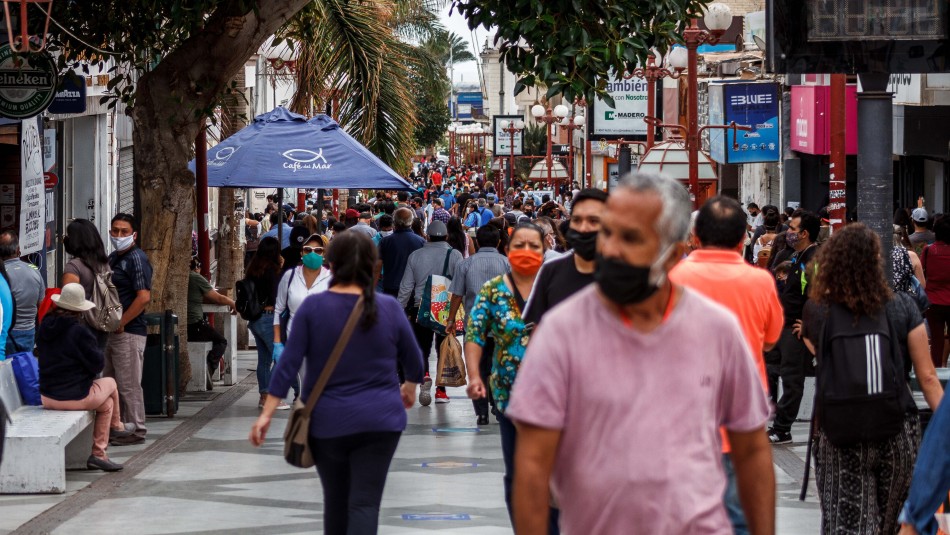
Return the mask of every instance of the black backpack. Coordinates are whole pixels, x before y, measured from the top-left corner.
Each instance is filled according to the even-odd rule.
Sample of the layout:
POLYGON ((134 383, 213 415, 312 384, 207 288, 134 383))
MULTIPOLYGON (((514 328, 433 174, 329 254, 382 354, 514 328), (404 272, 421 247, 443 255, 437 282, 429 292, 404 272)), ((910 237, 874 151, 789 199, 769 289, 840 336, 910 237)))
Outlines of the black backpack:
POLYGON ((260 318, 263 313, 263 307, 260 299, 257 293, 255 282, 250 278, 246 278, 236 282, 235 288, 236 292, 236 298, 235 303, 238 314, 244 319, 248 321, 255 321, 260 318))
MULTIPOLYGON (((902 431, 906 412, 905 397, 908 391, 904 378, 904 363, 897 336, 883 308, 877 315, 857 317, 843 306, 836 304, 830 306, 817 348, 816 387, 810 437, 814 436, 815 422, 835 447, 846 447, 861 443, 887 441, 902 431)), ((810 438, 806 460, 806 470, 801 496, 802 501, 806 492, 812 442, 810 438)))

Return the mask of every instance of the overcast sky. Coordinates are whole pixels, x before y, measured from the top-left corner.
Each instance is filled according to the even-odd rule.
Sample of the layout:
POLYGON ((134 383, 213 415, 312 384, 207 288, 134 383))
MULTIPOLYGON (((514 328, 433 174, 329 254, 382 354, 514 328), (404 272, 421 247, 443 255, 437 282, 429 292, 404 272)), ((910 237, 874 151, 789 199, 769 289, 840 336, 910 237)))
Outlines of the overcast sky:
MULTIPOLYGON (((450 31, 459 35, 469 43, 469 49, 472 50, 472 33, 469 29, 465 18, 457 12, 453 12, 451 16, 449 14, 451 7, 451 3, 441 11, 441 19, 444 26, 450 31)), ((478 83, 476 61, 460 64, 456 64, 454 70, 454 81, 457 83, 463 82, 468 83, 478 83)), ((476 40, 476 49, 480 51, 485 39, 488 34, 482 27, 475 31, 476 40)), ((473 49, 473 54, 478 55, 473 49)))

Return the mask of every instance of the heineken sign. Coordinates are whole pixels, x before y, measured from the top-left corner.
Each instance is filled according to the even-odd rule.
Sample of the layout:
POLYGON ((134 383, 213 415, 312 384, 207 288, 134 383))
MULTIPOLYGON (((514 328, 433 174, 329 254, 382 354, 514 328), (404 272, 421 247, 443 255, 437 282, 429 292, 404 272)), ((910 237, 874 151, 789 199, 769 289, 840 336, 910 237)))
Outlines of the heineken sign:
POLYGON ((15 119, 23 119, 33 117, 47 109, 56 94, 57 78, 54 60, 47 52, 20 55, 13 53, 8 45, 2 45, 0 49, 0 116, 15 119))

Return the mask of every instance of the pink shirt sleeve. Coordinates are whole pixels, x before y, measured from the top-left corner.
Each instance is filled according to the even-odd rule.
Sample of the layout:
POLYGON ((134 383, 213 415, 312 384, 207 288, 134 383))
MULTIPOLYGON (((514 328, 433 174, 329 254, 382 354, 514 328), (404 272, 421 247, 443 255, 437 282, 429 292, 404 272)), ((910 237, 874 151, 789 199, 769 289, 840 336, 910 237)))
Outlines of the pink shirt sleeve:
POLYGON ((563 429, 565 425, 569 387, 569 358, 563 344, 558 341, 557 329, 549 322, 539 326, 534 332, 517 374, 505 415, 514 420, 527 424, 549 429, 563 429))
POLYGON ((722 375, 719 411, 720 425, 731 431, 746 432, 764 427, 769 417, 770 407, 757 370, 755 366, 755 361, 737 323, 733 320, 734 328, 721 331, 722 375))

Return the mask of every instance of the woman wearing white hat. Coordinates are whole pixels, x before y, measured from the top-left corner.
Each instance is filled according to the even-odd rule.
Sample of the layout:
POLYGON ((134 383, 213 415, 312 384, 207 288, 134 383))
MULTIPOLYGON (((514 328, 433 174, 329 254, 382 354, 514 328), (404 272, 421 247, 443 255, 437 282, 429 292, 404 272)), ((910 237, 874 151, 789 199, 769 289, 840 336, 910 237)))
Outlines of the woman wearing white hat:
POLYGON ((96 410, 92 453, 87 461, 87 468, 108 471, 121 471, 123 466, 109 460, 106 451, 110 439, 129 435, 119 417, 119 398, 115 380, 111 378, 95 379, 104 367, 104 356, 91 329, 81 320, 83 312, 94 307, 94 303, 85 299, 85 291, 79 283, 64 284, 60 295, 51 296, 56 307, 45 316, 37 332, 35 353, 38 359, 41 400, 44 408, 54 410, 96 410))

